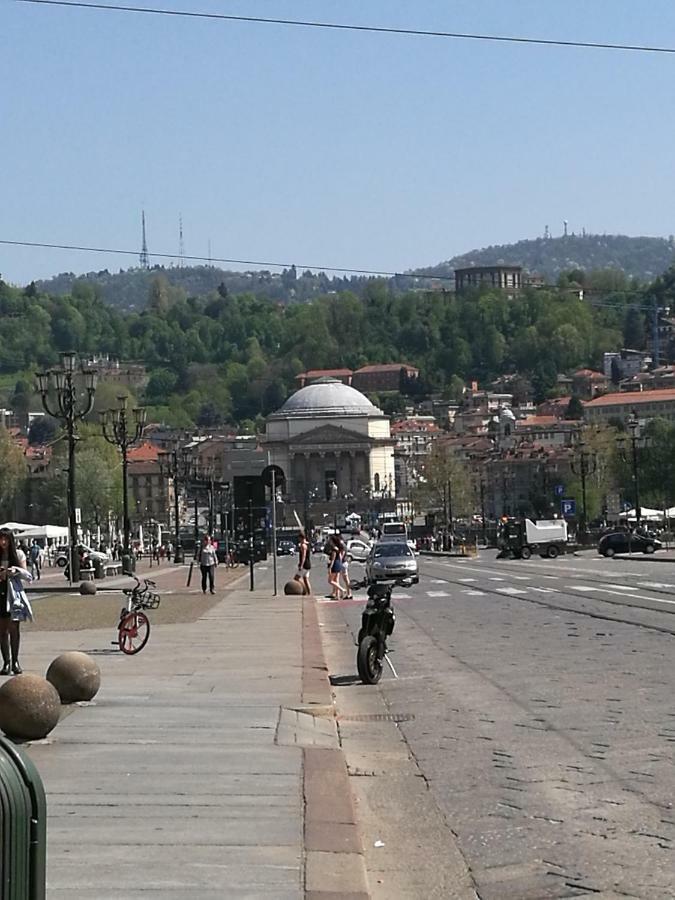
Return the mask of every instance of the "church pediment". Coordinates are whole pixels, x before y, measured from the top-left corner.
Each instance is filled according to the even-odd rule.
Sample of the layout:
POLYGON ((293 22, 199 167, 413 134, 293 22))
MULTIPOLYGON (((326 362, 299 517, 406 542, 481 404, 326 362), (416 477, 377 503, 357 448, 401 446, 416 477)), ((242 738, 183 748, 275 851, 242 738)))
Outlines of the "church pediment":
POLYGON ((350 430, 332 425, 324 425, 306 432, 293 438, 290 443, 294 446, 317 445, 326 445, 330 448, 354 444, 362 445, 371 443, 371 439, 367 435, 359 434, 350 430))

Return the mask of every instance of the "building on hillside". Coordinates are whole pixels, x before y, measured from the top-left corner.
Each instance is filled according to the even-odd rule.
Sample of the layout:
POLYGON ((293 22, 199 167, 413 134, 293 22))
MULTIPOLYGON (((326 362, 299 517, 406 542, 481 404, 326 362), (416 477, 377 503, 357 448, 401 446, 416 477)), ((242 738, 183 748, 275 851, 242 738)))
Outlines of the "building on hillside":
POLYGON ((616 384, 646 371, 652 365, 652 355, 645 352, 628 348, 624 348, 617 352, 604 352, 603 357, 603 371, 606 378, 616 384))
POLYGON ((522 266, 498 265, 492 266, 472 266, 454 269, 455 281, 455 290, 459 292, 484 288, 503 290, 520 290, 524 285, 522 266))
POLYGON ((353 372, 351 384, 355 389, 363 393, 392 392, 404 392, 414 387, 419 377, 419 369, 410 365, 398 363, 382 364, 366 365, 353 372))
POLYGON ((297 508, 306 510, 311 501, 314 515, 338 513, 338 508, 360 511, 367 507, 372 510, 373 500, 379 503, 378 509, 384 509, 388 500, 391 510, 395 509, 395 472, 394 457, 395 441, 391 435, 389 418, 357 390, 334 379, 325 379, 300 389, 290 397, 282 407, 267 418, 263 447, 271 463, 280 466, 285 475, 286 497, 297 508))
POLYGON ((144 390, 147 385, 149 377, 145 365, 139 362, 126 362, 111 358, 107 355, 93 355, 83 362, 86 367, 95 369, 101 382, 114 384, 126 387, 135 392, 144 390))
POLYGON ((623 392, 609 393, 586 402, 584 406, 584 420, 591 424, 598 424, 610 422, 614 420, 627 421, 634 409, 641 420, 663 418, 675 421, 675 389, 669 388, 637 392, 623 392))
POLYGON ((396 477, 397 495, 406 497, 408 489, 415 486, 424 467, 424 463, 435 442, 443 433, 433 416, 412 416, 395 422, 391 426, 391 433, 396 442, 394 458, 396 477))
POLYGON ((547 416, 554 416, 559 419, 566 418, 571 400, 571 396, 562 396, 543 401, 536 408, 536 415, 547 416))
POLYGON ((604 373, 595 371, 587 368, 582 368, 573 373, 572 378, 572 394, 582 400, 590 400, 602 393, 607 391, 609 384, 609 380, 604 373))
POLYGON ((345 368, 338 368, 336 369, 315 369, 306 371, 295 376, 299 388, 315 382, 322 378, 333 378, 347 385, 351 385, 353 373, 351 369, 345 368))
POLYGON ((522 438, 539 446, 547 448, 554 447, 569 447, 573 445, 579 434, 580 422, 571 420, 564 420, 554 415, 532 415, 521 419, 517 419, 515 423, 515 432, 516 440, 522 438))

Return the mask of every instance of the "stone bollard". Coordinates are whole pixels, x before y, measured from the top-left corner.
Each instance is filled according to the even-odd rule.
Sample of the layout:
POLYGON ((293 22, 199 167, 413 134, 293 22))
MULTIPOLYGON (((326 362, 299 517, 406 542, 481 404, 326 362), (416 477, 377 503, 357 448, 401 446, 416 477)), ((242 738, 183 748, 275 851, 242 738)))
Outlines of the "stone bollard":
POLYGON ((304 595, 304 588, 301 582, 294 579, 287 582, 284 587, 284 595, 304 595))
POLYGON ((51 683, 57 691, 63 704, 85 701, 90 701, 97 693, 100 687, 101 677, 100 670, 96 662, 87 654, 77 651, 71 651, 62 654, 52 661, 47 671, 46 676, 47 681, 51 683))
POLYGON ((79 591, 80 595, 95 595, 97 592, 97 586, 94 582, 90 581, 85 581, 80 584, 79 591))
POLYGON ((10 737, 31 740, 38 740, 49 734, 59 721, 61 704, 58 692, 47 680, 37 675, 29 674, 21 674, 10 679, 0 687, 0 729, 10 737))

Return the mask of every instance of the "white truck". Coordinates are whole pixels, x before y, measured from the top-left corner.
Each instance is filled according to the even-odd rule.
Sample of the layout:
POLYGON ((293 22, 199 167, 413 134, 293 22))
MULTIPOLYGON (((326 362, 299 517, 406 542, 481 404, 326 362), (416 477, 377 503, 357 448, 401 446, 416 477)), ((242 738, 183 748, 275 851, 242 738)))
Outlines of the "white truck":
POLYGON ((499 558, 510 558, 529 559, 534 553, 549 558, 555 558, 567 551, 568 534, 567 523, 564 519, 540 520, 536 522, 527 518, 510 518, 503 521, 499 529, 498 538, 499 558))

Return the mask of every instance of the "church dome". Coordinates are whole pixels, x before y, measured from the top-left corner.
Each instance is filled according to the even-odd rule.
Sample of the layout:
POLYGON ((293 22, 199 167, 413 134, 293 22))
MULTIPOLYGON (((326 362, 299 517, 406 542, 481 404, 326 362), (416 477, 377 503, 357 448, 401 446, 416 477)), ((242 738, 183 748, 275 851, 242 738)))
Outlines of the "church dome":
POLYGON ((304 418, 327 417, 370 417, 383 416, 382 411, 372 404, 363 393, 335 379, 323 378, 300 389, 289 397, 282 407, 271 415, 272 419, 293 417, 304 418))

